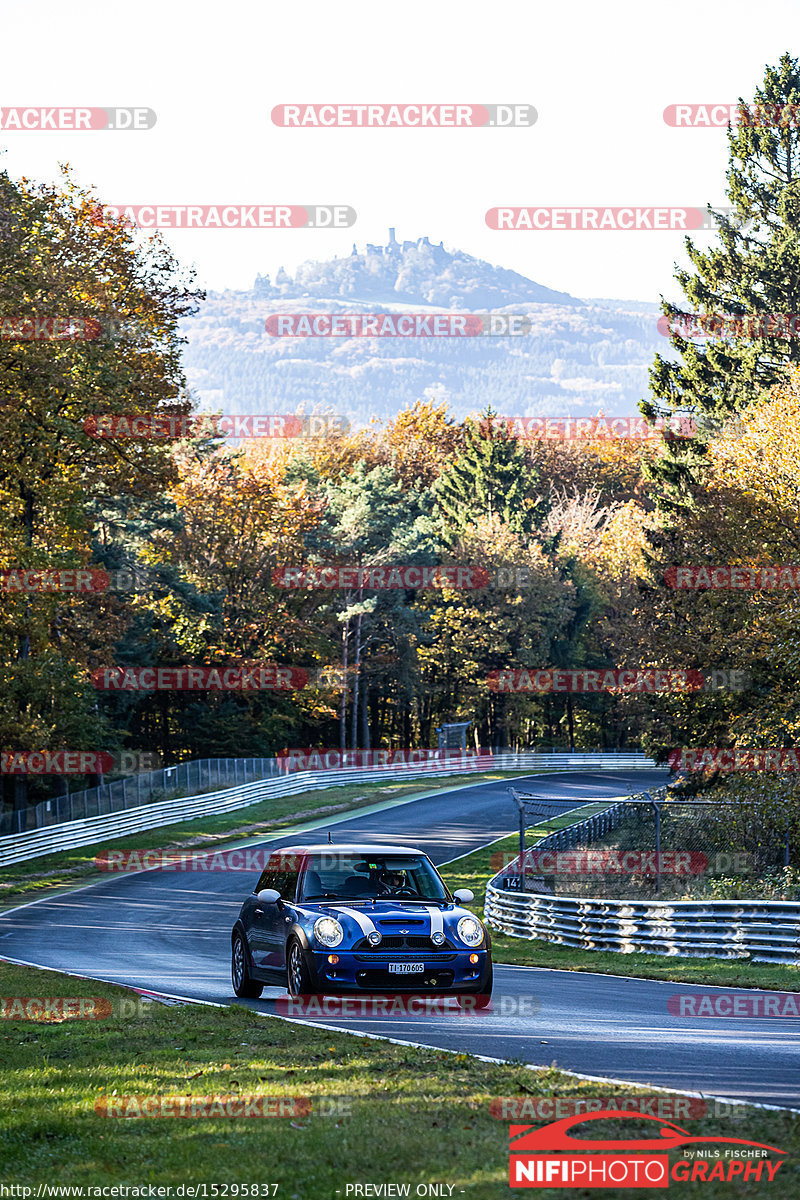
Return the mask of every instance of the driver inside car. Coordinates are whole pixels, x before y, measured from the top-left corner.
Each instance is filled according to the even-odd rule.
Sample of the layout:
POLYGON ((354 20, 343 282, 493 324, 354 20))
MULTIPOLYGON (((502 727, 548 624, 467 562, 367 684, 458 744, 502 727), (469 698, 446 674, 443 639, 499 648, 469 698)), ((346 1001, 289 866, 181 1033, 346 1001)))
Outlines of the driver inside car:
POLYGON ((404 872, 382 870, 378 876, 377 881, 378 895, 392 895, 402 890, 409 890, 409 886, 404 872))

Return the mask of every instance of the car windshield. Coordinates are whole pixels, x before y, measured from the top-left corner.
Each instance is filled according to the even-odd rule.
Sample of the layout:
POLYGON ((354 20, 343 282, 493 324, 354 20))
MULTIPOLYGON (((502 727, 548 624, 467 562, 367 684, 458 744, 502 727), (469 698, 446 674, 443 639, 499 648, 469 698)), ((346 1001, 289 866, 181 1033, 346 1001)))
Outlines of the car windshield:
POLYGON ((376 900, 392 898, 408 902, 420 901, 447 902, 450 898, 446 888, 430 862, 423 855, 340 853, 333 851, 310 856, 303 879, 300 900, 336 899, 341 900, 376 900))

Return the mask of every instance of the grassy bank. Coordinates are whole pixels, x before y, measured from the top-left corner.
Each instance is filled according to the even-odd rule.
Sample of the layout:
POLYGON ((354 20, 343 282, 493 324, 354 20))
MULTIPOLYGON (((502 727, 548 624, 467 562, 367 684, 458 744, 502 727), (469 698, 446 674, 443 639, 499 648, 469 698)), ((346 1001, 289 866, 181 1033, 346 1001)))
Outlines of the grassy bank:
MULTIPOLYGON (((402 1184, 443 1183, 453 1187, 452 1198, 495 1200, 508 1196, 508 1122, 492 1116, 491 1101, 504 1097, 626 1096, 647 1091, 578 1081, 558 1071, 526 1068, 518 1063, 496 1065, 473 1058, 303 1027, 257 1015, 249 1009, 151 1005, 141 1015, 45 1024, 6 1019, 0 1026, 0 1178, 4 1183, 91 1186, 126 1184, 277 1184, 277 1200, 344 1200, 347 1183, 402 1184), (123 1096, 195 1098, 236 1095, 311 1099, 311 1115, 268 1119, 105 1117, 94 1110, 105 1099, 121 1108, 123 1096)), ((768 1189, 771 1200, 788 1200, 800 1192, 798 1116, 752 1109, 742 1121, 710 1116, 679 1122, 693 1134, 744 1137, 781 1147, 790 1157, 768 1189)), ((107 998, 116 1013, 122 999, 132 1006, 131 993, 106 985, 0 963, 0 997, 40 995, 107 998)), ((709 1200, 741 1194, 736 1184, 680 1185, 682 1195, 701 1195, 709 1200)), ((630 1137, 632 1122, 604 1125, 603 1136, 630 1137)), ((633 1200, 646 1200, 652 1190, 634 1189, 624 1193, 633 1200)), ((484 1018, 453 1015, 460 1028, 484 1018)), ((646 1130, 637 1122, 633 1128, 653 1137, 652 1122, 646 1130)))
MULTIPOLYGON (((536 772, 491 771, 453 776, 427 776, 402 783, 358 782, 267 800, 230 813, 209 816, 115 839, 100 841, 93 845, 56 853, 0 869, 0 907, 45 895, 57 888, 87 883, 103 877, 94 864, 95 855, 107 847, 145 849, 218 847, 233 841, 242 843, 329 815, 337 815, 384 802, 472 784, 511 779, 536 772)), ((513 807, 509 798, 510 818, 513 822, 513 807)))
MULTIPOLYGON (((539 939, 529 941, 492 931, 495 962, 555 969, 601 973, 720 986, 757 988, 769 990, 800 991, 800 967, 786 964, 755 964, 746 959, 725 961, 707 958, 677 958, 648 954, 589 951, 553 946, 539 939)), ((487 880, 500 869, 501 861, 507 861, 518 852, 518 835, 512 836, 457 860, 442 869, 449 887, 469 887, 482 906, 487 880)), ((536 831, 529 831, 528 845, 563 825, 574 823, 577 816, 573 813, 536 827, 536 831)), ((604 806, 599 805, 581 811, 581 818, 604 806)))

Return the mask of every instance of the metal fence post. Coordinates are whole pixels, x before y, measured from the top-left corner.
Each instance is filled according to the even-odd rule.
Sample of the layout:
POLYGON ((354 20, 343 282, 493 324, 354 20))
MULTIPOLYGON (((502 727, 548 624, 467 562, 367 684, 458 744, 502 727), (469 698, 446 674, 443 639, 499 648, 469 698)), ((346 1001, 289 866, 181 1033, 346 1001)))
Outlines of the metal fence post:
POLYGON ((661 895, 661 811, 659 802, 655 801, 649 792, 642 793, 648 800, 654 813, 655 829, 656 878, 656 895, 661 895))
POLYGON ((519 824, 519 866, 520 890, 522 890, 522 879, 524 870, 525 842, 526 824, 524 807, 514 788, 509 788, 518 810, 519 824))

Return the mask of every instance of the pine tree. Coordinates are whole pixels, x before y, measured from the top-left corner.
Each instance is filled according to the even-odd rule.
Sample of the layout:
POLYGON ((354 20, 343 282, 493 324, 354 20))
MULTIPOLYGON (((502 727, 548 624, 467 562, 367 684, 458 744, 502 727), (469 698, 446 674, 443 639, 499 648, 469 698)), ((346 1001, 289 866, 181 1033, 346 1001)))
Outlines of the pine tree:
MULTIPOLYGON (((769 67, 751 105, 740 100, 740 123, 728 129, 730 156, 727 193, 733 210, 728 216, 714 213, 719 225, 719 245, 701 251, 687 236, 686 249, 696 273, 678 268, 675 276, 694 314, 741 317, 800 313, 800 67, 788 53, 782 56, 777 68, 769 67)), ((649 419, 678 411, 695 413, 700 426, 719 423, 742 410, 769 387, 785 379, 792 365, 800 362, 800 338, 771 331, 765 322, 744 323, 743 337, 734 330, 699 342, 681 334, 679 308, 664 300, 661 309, 670 322, 670 342, 681 358, 671 361, 657 354, 650 375, 651 398, 639 407, 649 419)), ((670 438, 649 473, 664 485, 663 508, 686 504, 691 482, 704 458, 703 435, 696 438, 670 438)))
POLYGON ((481 421, 467 420, 464 429, 464 448, 451 467, 439 477, 434 486, 438 512, 446 528, 456 536, 481 519, 498 517, 515 532, 526 536, 530 534, 543 513, 542 499, 535 494, 539 473, 531 465, 518 441, 504 430, 496 419, 496 415, 490 407, 481 416, 481 421))

